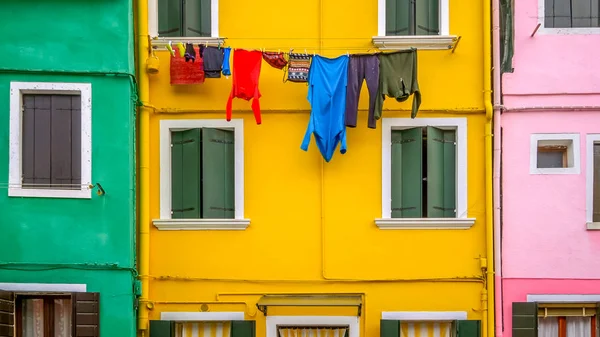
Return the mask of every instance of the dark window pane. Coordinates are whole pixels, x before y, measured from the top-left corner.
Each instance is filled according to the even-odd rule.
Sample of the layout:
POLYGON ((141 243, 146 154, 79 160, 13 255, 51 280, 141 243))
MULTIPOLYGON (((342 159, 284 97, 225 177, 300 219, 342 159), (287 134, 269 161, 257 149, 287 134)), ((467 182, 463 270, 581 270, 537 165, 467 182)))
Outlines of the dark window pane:
POLYGON ((564 164, 564 157, 565 153, 561 151, 542 151, 538 150, 537 157, 537 168, 561 168, 565 167, 564 164))

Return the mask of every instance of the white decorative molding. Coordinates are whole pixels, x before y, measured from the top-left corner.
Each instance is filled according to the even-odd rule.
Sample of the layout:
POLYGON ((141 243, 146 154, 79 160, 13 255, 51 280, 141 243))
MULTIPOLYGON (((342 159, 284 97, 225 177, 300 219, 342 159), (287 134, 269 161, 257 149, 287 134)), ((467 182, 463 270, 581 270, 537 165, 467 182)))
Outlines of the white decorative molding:
POLYGON ((458 41, 458 37, 454 35, 446 35, 442 36, 375 36, 371 39, 374 46, 381 50, 398 50, 414 48, 421 50, 445 50, 452 49, 458 41))
POLYGON ((18 292, 87 292, 87 284, 71 284, 49 283, 0 283, 0 290, 18 292))
POLYGON ((469 229, 474 225, 476 218, 380 218, 375 220, 375 223, 379 229, 464 229, 469 229))
POLYGON ((600 294, 586 294, 588 295, 580 294, 527 294, 527 302, 550 303, 575 303, 600 302, 600 294))
POLYGON ((530 165, 529 170, 530 174, 580 174, 580 167, 581 163, 580 154, 580 137, 579 133, 539 133, 530 135, 530 165), (537 168, 538 141, 543 141, 550 145, 563 145, 567 146, 567 157, 568 167, 564 168, 537 168))
MULTIPOLYGON (((449 0, 439 0, 439 21, 440 35, 445 36, 449 35, 449 21, 450 17, 449 8, 449 0)), ((378 0, 378 36, 386 36, 386 0, 378 0)))
POLYGON ((586 225, 586 229, 589 230, 600 230, 600 222, 587 222, 586 225))
POLYGON ((244 312, 161 312, 160 320, 183 321, 219 321, 240 320, 244 320, 245 316, 244 312))
MULTIPOLYGON (((538 29, 537 34, 544 35, 589 35, 600 34, 600 27, 587 27, 583 28, 579 27, 571 28, 551 28, 545 27, 545 15, 544 4, 545 0, 538 0, 538 18, 537 22, 540 24, 540 28, 538 29)), ((530 30, 533 31, 536 27, 531 27, 530 30)))
POLYGON ((179 230, 245 230, 250 224, 250 219, 153 219, 153 225, 159 230, 172 230, 170 231, 179 230))
POLYGON ((359 316, 266 316, 266 337, 279 337, 277 329, 277 325, 306 326, 348 326, 348 337, 359 337, 359 316))
POLYGON ((396 311, 388 312, 384 311, 381 315, 382 319, 392 320, 411 321, 440 321, 463 320, 467 319, 467 311, 396 311))
MULTIPOLYGON (((152 37, 158 37, 158 0, 148 0, 148 25, 149 35, 152 37)), ((219 36, 219 0, 211 0, 211 37, 215 38, 219 36)), ((187 38, 188 37, 182 38, 168 37, 164 39, 173 41, 182 42, 190 42, 199 41, 199 39, 191 37, 187 38)), ((203 38, 201 41, 205 41, 207 39, 203 38)))
POLYGON ((72 198, 81 199, 91 199, 91 186, 92 164, 92 87, 91 83, 62 83, 40 82, 10 82, 10 89, 9 165, 9 176, 8 197, 72 198), (76 190, 69 190, 30 188, 22 188, 22 134, 23 94, 46 94, 65 95, 80 94, 81 100, 81 188, 76 190))
POLYGON ((596 222, 593 222, 593 196, 594 174, 594 143, 600 143, 600 134, 587 134, 586 137, 586 226, 588 230, 600 230, 600 223, 596 222))

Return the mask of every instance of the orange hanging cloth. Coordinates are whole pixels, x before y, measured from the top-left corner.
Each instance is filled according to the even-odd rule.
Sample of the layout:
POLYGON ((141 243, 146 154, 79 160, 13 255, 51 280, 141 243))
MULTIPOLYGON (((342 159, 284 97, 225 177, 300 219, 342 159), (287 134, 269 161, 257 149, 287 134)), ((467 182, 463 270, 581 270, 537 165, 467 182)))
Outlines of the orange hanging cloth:
POLYGON ((232 71, 233 75, 233 83, 231 92, 226 105, 226 117, 227 121, 231 121, 232 109, 232 101, 234 97, 243 99, 248 101, 252 98, 252 107, 257 125, 261 125, 261 117, 259 99, 261 96, 258 86, 261 67, 262 56, 262 52, 258 51, 249 51, 241 49, 235 49, 233 55, 233 67, 232 71))

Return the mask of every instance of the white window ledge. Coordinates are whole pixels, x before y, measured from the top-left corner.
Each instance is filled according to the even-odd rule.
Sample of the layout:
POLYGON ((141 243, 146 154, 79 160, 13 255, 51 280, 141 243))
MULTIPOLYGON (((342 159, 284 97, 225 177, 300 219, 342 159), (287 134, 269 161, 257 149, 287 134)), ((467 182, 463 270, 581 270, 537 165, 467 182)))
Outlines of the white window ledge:
POLYGON ((397 50, 413 48, 424 50, 448 50, 454 48, 455 44, 458 43, 459 38, 453 35, 437 36, 374 36, 372 40, 374 46, 382 50, 397 50))
POLYGON ((586 222, 587 230, 600 230, 600 222, 586 222))
POLYGON ((156 50, 167 50, 166 46, 168 45, 169 41, 172 43, 172 47, 175 48, 177 42, 185 43, 189 42, 195 45, 200 44, 215 46, 219 45, 223 46, 226 38, 218 37, 153 37, 151 41, 152 48, 156 50))
POLYGON ((379 218, 375 219, 375 223, 379 229, 469 229, 475 224, 475 218, 379 218))
POLYGON ((154 219, 152 224, 160 230, 245 230, 250 224, 250 219, 154 219))

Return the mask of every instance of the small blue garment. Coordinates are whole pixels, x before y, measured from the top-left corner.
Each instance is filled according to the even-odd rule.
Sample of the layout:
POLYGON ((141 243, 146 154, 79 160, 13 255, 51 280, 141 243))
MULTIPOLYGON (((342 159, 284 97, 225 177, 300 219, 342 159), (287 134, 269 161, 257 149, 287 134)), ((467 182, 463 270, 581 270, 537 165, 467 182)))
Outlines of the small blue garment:
POLYGON ((224 53, 223 56, 222 73, 224 76, 228 76, 231 75, 230 64, 230 57, 231 47, 225 47, 227 48, 223 48, 224 53))
POLYGON ((343 55, 336 58, 331 58, 315 55, 310 66, 308 77, 309 88, 307 98, 311 105, 311 114, 307 130, 301 146, 302 150, 307 151, 310 141, 311 134, 314 134, 315 141, 326 162, 330 161, 339 142, 341 142, 340 149, 341 154, 346 153, 346 133, 344 121, 345 117, 346 96, 349 56, 343 55))

